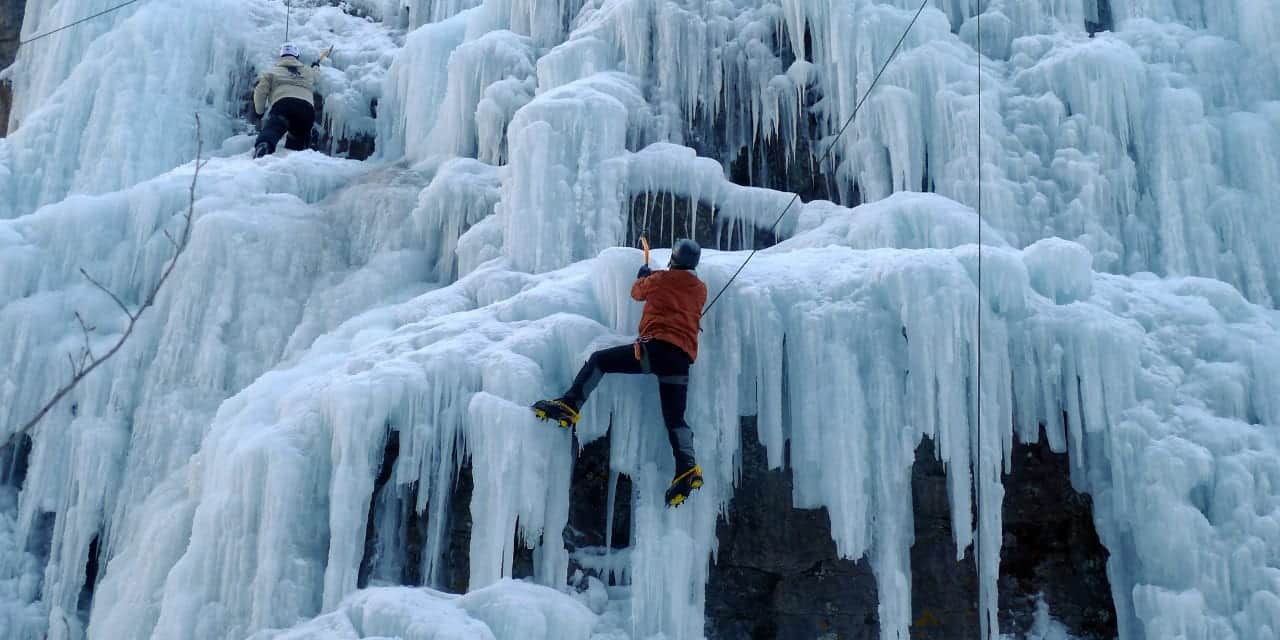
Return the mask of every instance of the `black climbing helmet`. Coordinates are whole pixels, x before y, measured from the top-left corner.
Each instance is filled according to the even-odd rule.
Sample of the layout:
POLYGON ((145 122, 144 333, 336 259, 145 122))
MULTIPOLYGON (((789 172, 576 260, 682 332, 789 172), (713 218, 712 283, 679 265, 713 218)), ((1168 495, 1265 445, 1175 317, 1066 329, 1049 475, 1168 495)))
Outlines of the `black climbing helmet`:
POLYGON ((695 269, 699 263, 701 251, 700 245, 691 239, 685 238, 676 242, 672 249, 670 260, 670 266, 674 268, 687 269, 695 269))

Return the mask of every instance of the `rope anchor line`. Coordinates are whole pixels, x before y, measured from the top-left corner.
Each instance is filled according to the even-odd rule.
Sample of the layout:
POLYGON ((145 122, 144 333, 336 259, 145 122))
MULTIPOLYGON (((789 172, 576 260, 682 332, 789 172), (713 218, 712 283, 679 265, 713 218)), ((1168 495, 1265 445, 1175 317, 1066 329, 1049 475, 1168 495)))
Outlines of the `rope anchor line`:
MULTIPOLYGON (((839 130, 817 162, 816 166, 821 166, 830 155, 836 144, 854 120, 871 93, 875 88, 889 65, 897 55, 910 32, 930 0, 923 0, 895 46, 878 71, 867 89, 857 103, 852 113, 839 130)), ((748 256, 702 312, 699 317, 704 317, 717 302, 760 249, 752 249, 748 256)), ((799 198, 797 191, 779 214, 767 232, 773 233, 783 218, 799 198)))
MULTIPOLYGON (((108 8, 49 31, 41 33, 26 39, 19 41, 19 48, 36 41, 66 30, 92 20, 114 12, 136 3, 142 0, 128 0, 120 4, 108 8)), ((288 41, 290 31, 291 11, 292 0, 284 0, 287 8, 286 17, 285 41, 288 41)))
POLYGON ((133 4, 141 0, 127 0, 127 1, 86 17, 77 20, 58 28, 45 32, 24 40, 20 40, 19 47, 71 28, 78 25, 108 14, 133 4))

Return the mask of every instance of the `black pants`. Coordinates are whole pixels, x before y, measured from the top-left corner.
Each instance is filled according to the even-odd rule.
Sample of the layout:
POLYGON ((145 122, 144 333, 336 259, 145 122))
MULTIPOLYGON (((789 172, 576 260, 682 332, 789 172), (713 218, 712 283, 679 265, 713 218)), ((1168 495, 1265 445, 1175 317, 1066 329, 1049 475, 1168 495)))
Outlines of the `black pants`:
POLYGON ((642 345, 642 359, 636 360, 633 344, 606 349, 593 353, 577 375, 572 386, 564 397, 581 407, 606 373, 652 374, 658 377, 662 413, 676 465, 677 474, 682 473, 695 465, 692 430, 684 419, 687 402, 688 376, 692 361, 680 348, 660 340, 652 340, 642 345))
POLYGON ((291 150, 303 150, 308 148, 315 119, 315 110, 313 105, 307 101, 295 98, 283 98, 272 105, 268 114, 264 119, 260 133, 254 145, 266 142, 270 153, 274 153, 280 139, 287 134, 285 148, 291 150))

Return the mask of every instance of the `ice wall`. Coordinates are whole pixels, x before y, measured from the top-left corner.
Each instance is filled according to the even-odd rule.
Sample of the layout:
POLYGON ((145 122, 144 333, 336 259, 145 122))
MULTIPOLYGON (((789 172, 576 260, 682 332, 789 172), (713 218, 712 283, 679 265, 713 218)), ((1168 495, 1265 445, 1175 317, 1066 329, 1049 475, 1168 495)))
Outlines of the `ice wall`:
POLYGON ((428 589, 376 588, 359 592, 344 600, 335 612, 283 632, 254 634, 253 640, 339 640, 384 637, 429 638, 435 640, 589 640, 596 618, 585 604, 549 588, 507 580, 460 597, 428 589))
MULTIPOLYGON (((195 152, 194 115, 201 117, 205 140, 217 143, 249 128, 243 119, 252 109, 246 101, 253 79, 252 70, 271 64, 283 35, 284 5, 227 0, 193 5, 175 0, 148 0, 23 46, 9 72, 14 86, 14 103, 0 183, 0 218, 13 218, 74 194, 101 194, 123 189, 189 161, 195 152)), ((381 81, 396 43, 394 34, 330 6, 296 17, 291 36, 303 43, 304 58, 311 60, 330 44, 336 45, 332 62, 320 70, 319 91, 326 96, 325 115, 334 137, 374 132, 369 101, 381 93, 381 81)), ((97 2, 29 2, 22 37, 50 30, 113 5, 97 2)))
MULTIPOLYGON (((1115 31, 1088 34, 1102 9, 1093 0, 932 2, 845 138, 833 139, 915 11, 916 2, 555 0, 297 3, 292 30, 309 57, 336 40, 334 63, 321 72, 332 127, 377 135, 378 158, 364 165, 308 152, 250 162, 239 116, 249 67, 271 62, 285 7, 225 0, 198 8, 152 0, 91 27, 40 41, 52 55, 24 52, 11 72, 17 84, 16 130, 0 146, 0 352, 15 354, 0 383, 0 435, 6 437, 64 378, 64 356, 82 344, 72 311, 88 317, 98 349, 122 328, 112 302, 78 276, 82 266, 135 306, 170 254, 165 235, 186 207, 196 111, 215 159, 201 172, 192 247, 127 348, 36 430, 28 477, 16 502, 0 496, 0 595, 0 614, 29 637, 174 638, 292 637, 348 623, 416 625, 407 608, 432 606, 465 630, 469 617, 421 593, 354 595, 370 512, 386 518, 372 492, 389 432, 400 438, 392 482, 427 518, 425 549, 442 549, 452 486, 465 459, 474 471, 469 584, 480 593, 511 575, 515 544, 533 548, 535 581, 564 589, 572 439, 530 419, 524 405, 561 390, 590 349, 630 340, 640 310, 626 295, 639 253, 626 248, 629 198, 651 192, 678 194, 740 225, 768 226, 792 195, 725 181, 735 162, 777 144, 784 164, 809 165, 828 144, 837 146, 822 171, 840 202, 801 202, 778 224, 783 243, 758 255, 707 319, 688 412, 709 484, 686 508, 668 512, 657 500, 672 471, 648 380, 606 380, 586 409, 579 441, 610 435, 612 471, 633 478, 633 538, 624 611, 575 618, 601 636, 696 638, 703 634, 703 593, 717 519, 733 493, 740 415, 756 415, 770 464, 796 470, 795 505, 828 508, 839 553, 869 559, 879 584, 881 637, 907 638, 910 624, 910 470, 916 445, 927 435, 947 469, 957 555, 977 554, 982 618, 994 638, 1002 473, 1014 436, 1070 452, 1074 485, 1093 494, 1124 638, 1270 638, 1280 626, 1280 586, 1268 566, 1276 541, 1277 413, 1274 216, 1280 165, 1279 12, 1265 1, 1108 3, 1115 31), (100 549, 101 580, 89 605, 80 600, 90 549, 100 549), (977 44, 985 54, 982 133, 977 128, 977 44), (977 162, 984 163, 983 221, 976 219, 977 162), (983 228, 981 291, 977 230, 983 228)), ((700 274, 715 292, 746 255, 709 252, 700 274)), ((79 17, 102 7, 79 0, 29 5, 79 17)), ((436 554, 424 553, 420 574, 432 580, 436 554)), ((411 559, 394 548, 383 561, 400 566, 411 559)))
MULTIPOLYGON (((1253 300, 1270 304, 1277 258, 1262 234, 1242 233, 1243 229, 1271 229, 1277 157, 1275 55, 1271 41, 1244 34, 1235 22, 1257 23, 1248 31, 1265 34, 1278 23, 1273 9, 1249 3, 1216 3, 1211 25, 1195 10, 1113 3, 1117 30, 1090 37, 1084 26, 1098 11, 1093 2, 992 3, 984 7, 983 53, 988 57, 983 147, 987 181, 984 213, 1022 247, 1048 235, 1078 240, 1093 252, 1098 270, 1210 276, 1235 284, 1253 300)), ((911 16, 907 3, 659 3, 616 1, 585 3, 566 39, 538 59, 538 94, 609 69, 624 70, 645 86, 651 112, 632 124, 649 133, 640 137, 688 144, 726 164, 764 139, 777 138, 793 150, 811 112, 821 132, 832 133, 846 120, 889 50, 911 16)), ((976 25, 970 4, 944 3, 944 11, 926 10, 905 44, 905 48, 828 168, 843 201, 876 200, 898 190, 931 190, 970 205, 976 204, 976 25)), ((470 29, 521 28, 502 4, 463 16, 470 29)), ((446 80, 418 84, 417 96, 439 95, 446 80)), ((462 76, 470 80, 489 73, 473 63, 462 76)), ((425 55, 443 70, 444 51, 438 48, 425 55)), ((407 130, 406 140, 431 139, 407 130)), ((432 107, 425 122, 428 130, 436 119, 432 107)), ((819 138, 815 155, 831 138, 819 138)))
MULTIPOLYGON (((1275 381, 1265 360, 1255 359, 1278 341, 1271 315, 1212 281, 1147 281, 1091 275, 1083 247, 1060 241, 1019 250, 988 248, 984 295, 977 296, 974 248, 855 250, 836 247, 771 251, 707 327, 706 357, 695 370, 691 410, 709 486, 688 509, 667 512, 655 499, 671 469, 656 417, 643 410, 655 391, 637 380, 609 380, 589 407, 580 436, 597 438, 613 415, 613 467, 637 479, 636 546, 632 555, 632 634, 699 635, 701 587, 717 514, 731 493, 739 414, 757 413, 769 455, 780 462, 784 436, 790 442, 798 506, 827 506, 840 553, 871 556, 881 586, 881 619, 889 638, 909 625, 910 469, 920 437, 931 436, 950 472, 959 553, 978 535, 984 548, 998 549, 999 468, 1018 426, 1032 440, 1040 423, 1055 447, 1070 451, 1079 482, 1099 499, 1101 533, 1117 555, 1116 590, 1143 593, 1125 634, 1186 624, 1186 609, 1163 603, 1181 592, 1212 593, 1221 569, 1246 582, 1266 579, 1262 564, 1213 569, 1253 543, 1267 549, 1273 497, 1237 494, 1215 481, 1196 491, 1166 485, 1191 465, 1244 464, 1240 478, 1267 477, 1277 443, 1248 423, 1267 423, 1275 381), (1179 363, 1178 348, 1214 349, 1221 366, 1195 358, 1179 363), (982 347, 986 358, 983 385, 975 389, 970 352, 982 347), (984 491, 978 511, 970 500, 970 462, 984 491), (972 400, 984 392, 984 430, 976 433, 972 400), (1231 524, 1216 528, 1197 508, 1221 511, 1231 524), (1168 575, 1190 553, 1206 566, 1168 575), (970 324, 981 309, 987 328, 980 344, 970 324), (861 428, 832 429, 831 414, 861 428), (1136 523, 1129 514, 1149 511, 1160 518, 1136 523), (779 383, 782 360, 790 373, 785 388, 779 383)), ((218 630, 287 625, 290 618, 330 608, 351 588, 386 424, 400 431, 402 454, 393 473, 397 482, 417 483, 436 519, 441 517, 437 488, 455 472, 459 439, 476 472, 471 549, 473 587, 489 584, 510 573, 511 531, 534 547, 538 577, 557 585, 566 561, 557 537, 567 513, 570 439, 532 420, 520 406, 564 383, 591 344, 624 339, 639 310, 621 298, 637 253, 621 250, 539 277, 489 268, 410 302, 350 321, 291 366, 265 376, 221 408, 202 449, 178 478, 196 474, 177 505, 155 492, 142 515, 145 555, 119 554, 102 587, 100 633, 146 635, 152 628, 114 625, 139 620, 109 594, 162 592, 157 635, 181 634, 182 620, 216 618, 218 630), (170 571, 148 571, 171 524, 159 514, 195 510, 190 541, 170 571), (272 584, 270 595, 248 596, 252 584, 272 584), (265 544, 275 552, 268 558, 242 555, 265 544)), ((1214 630, 1198 637, 1263 637, 1273 611, 1262 601, 1217 592, 1222 602, 1201 605, 1192 623, 1214 630)), ((729 275, 735 255, 710 256, 703 274, 713 283, 729 275)), ((984 580, 994 580, 995 558, 987 557, 984 580)), ((896 199, 904 212, 920 204, 896 199)))
MULTIPOLYGON (((365 206, 368 211, 396 211, 381 233, 376 225, 349 226, 348 203, 336 198, 328 216, 315 206, 341 182, 354 192, 366 167, 310 154, 250 171, 247 160, 215 160, 202 171, 193 240, 173 277, 178 286, 167 287, 124 351, 86 382, 39 427, 18 515, 19 541, 48 546, 63 557, 44 568, 44 600, 74 616, 90 543, 98 536, 106 549, 132 537, 144 499, 196 450, 219 403, 296 349, 304 349, 320 334, 373 301, 420 291, 426 262, 414 251, 384 251, 374 258, 362 255, 361 238, 398 238, 417 190, 397 201, 385 187, 377 192, 388 209, 365 206), (45 513, 59 515, 51 531, 40 526, 45 513), (359 263, 371 268, 355 275, 346 265, 359 263)), ((191 165, 123 192, 90 198, 75 198, 6 224, 2 257, 7 303, 0 315, 13 371, 25 373, 4 383, 5 439, 64 379, 66 354, 79 350, 79 341, 65 331, 64 314, 78 309, 96 328, 91 341, 100 355, 123 327, 123 317, 106 295, 91 288, 76 270, 84 268, 135 308, 172 249, 162 231, 177 232, 175 215, 186 210, 191 165)))

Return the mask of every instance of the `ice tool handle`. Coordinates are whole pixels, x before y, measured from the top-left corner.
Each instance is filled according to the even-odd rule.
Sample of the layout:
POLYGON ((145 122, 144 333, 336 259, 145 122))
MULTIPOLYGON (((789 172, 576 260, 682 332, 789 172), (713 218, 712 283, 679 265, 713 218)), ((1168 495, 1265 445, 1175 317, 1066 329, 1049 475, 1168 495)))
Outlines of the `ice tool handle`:
POLYGON ((310 65, 313 67, 319 67, 321 63, 324 60, 329 57, 334 49, 334 45, 331 45, 322 52, 315 62, 310 65))

